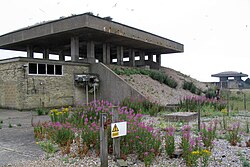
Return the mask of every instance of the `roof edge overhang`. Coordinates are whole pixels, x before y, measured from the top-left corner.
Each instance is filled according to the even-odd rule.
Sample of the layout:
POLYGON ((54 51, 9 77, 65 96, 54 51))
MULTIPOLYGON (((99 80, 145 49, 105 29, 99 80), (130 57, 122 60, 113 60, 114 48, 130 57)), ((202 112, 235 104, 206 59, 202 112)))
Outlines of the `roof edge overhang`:
POLYGON ((75 30, 81 31, 81 29, 88 28, 102 32, 114 35, 120 37, 127 38, 131 40, 135 40, 141 42, 163 48, 168 48, 166 49, 172 50, 172 53, 184 52, 184 45, 179 43, 145 31, 135 28, 116 22, 107 20, 87 13, 88 14, 82 14, 60 19, 58 20, 50 21, 37 25, 31 26, 11 32, 0 36, 0 49, 8 49, 12 45, 16 45, 19 43, 26 41, 30 41, 34 39, 51 36, 58 34, 61 34, 72 31, 73 34, 75 30))

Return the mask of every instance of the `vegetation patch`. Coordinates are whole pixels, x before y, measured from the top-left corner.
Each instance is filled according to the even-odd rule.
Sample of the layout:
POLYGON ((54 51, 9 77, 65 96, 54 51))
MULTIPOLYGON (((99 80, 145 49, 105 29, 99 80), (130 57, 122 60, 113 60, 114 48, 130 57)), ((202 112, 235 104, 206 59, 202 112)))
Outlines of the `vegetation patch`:
POLYGON ((172 88, 176 88, 178 84, 177 83, 174 79, 168 76, 164 73, 160 71, 144 69, 140 68, 123 68, 117 69, 119 68, 114 68, 113 70, 116 74, 121 75, 129 75, 127 76, 138 74, 143 75, 147 75, 153 79, 154 80, 156 80, 172 88))

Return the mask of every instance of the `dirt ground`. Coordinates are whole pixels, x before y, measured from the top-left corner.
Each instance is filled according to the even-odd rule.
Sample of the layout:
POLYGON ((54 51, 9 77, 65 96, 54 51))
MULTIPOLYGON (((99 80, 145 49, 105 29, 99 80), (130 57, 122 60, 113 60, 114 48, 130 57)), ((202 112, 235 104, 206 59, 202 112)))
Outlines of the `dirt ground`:
POLYGON ((36 113, 31 111, 19 112, 21 111, 12 110, 8 110, 0 109, 0 122, 3 121, 0 126, 2 127, 0 130, 0 166, 6 166, 9 164, 20 162, 24 160, 33 160, 37 158, 43 154, 43 152, 37 144, 36 146, 36 142, 34 138, 33 128, 31 125, 31 119, 33 114, 33 118, 34 122, 36 122, 48 119, 48 116, 40 116, 38 117, 36 113), (12 127, 9 126, 11 125, 12 127))

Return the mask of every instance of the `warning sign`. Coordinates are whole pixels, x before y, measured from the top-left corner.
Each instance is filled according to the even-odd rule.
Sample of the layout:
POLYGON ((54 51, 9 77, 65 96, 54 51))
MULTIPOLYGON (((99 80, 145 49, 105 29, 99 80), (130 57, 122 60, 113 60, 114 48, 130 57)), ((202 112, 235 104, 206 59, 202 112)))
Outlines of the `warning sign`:
POLYGON ((127 122, 119 122, 117 123, 111 123, 111 138, 114 138, 126 135, 127 133, 127 122))
POLYGON ((112 130, 112 136, 114 137, 118 137, 119 135, 119 130, 116 124, 115 124, 112 130))

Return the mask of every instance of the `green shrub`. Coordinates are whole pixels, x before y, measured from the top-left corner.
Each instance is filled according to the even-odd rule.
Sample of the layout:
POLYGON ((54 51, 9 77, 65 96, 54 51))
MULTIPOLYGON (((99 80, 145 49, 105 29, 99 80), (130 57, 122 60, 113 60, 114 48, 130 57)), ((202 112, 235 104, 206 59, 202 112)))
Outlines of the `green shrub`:
POLYGON ((182 86, 184 90, 188 90, 192 93, 194 94, 201 95, 202 91, 196 87, 194 83, 192 82, 190 82, 184 81, 183 86, 182 86))
POLYGON ((119 68, 121 69, 114 68, 113 70, 116 74, 121 75, 126 75, 128 76, 137 74, 146 75, 147 75, 153 79, 165 84, 172 88, 176 88, 178 84, 177 83, 173 78, 169 77, 164 73, 159 71, 154 70, 150 70, 138 68, 139 69, 135 68, 131 69, 132 68, 119 68))
POLYGON ((57 145, 55 145, 49 140, 47 141, 43 141, 39 142, 39 144, 42 149, 43 150, 47 153, 54 153, 59 150, 58 149, 56 146, 57 145))
POLYGON ((205 93, 206 98, 210 98, 209 99, 217 97, 216 96, 215 89, 210 89, 212 88, 208 89, 205 93))

